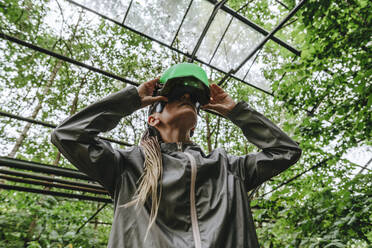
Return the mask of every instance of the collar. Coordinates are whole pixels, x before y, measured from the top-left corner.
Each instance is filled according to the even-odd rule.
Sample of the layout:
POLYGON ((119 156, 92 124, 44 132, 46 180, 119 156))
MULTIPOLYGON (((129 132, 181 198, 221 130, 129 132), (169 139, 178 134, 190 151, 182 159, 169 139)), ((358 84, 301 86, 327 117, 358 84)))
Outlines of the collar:
POLYGON ((165 143, 164 142, 160 144, 161 150, 163 152, 168 152, 185 151, 187 147, 188 148, 194 147, 198 149, 199 147, 196 143, 192 142, 183 142, 165 143))

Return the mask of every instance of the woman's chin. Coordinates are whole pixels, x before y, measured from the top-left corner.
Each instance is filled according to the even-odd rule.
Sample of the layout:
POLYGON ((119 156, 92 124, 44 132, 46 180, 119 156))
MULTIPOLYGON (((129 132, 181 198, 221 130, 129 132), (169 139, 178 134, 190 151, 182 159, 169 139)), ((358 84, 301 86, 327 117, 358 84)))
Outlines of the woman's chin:
POLYGON ((177 116, 175 116, 175 119, 182 125, 190 124, 190 126, 195 126, 195 125, 197 121, 197 115, 195 111, 190 107, 191 108, 184 108, 184 110, 179 112, 177 116))

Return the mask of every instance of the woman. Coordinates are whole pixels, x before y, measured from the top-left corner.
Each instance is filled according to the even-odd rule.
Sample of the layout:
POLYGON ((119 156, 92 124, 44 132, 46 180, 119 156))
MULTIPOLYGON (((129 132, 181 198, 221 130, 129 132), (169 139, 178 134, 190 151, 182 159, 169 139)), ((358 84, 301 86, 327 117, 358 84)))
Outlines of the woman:
POLYGON ((268 119, 248 106, 245 102, 236 103, 224 90, 215 84, 210 85, 210 101, 203 108, 214 110, 230 120, 241 129, 248 140, 263 151, 242 156, 228 155, 224 149, 216 149, 207 155, 190 138, 196 126, 200 96, 195 96, 194 91, 180 90, 179 85, 186 85, 185 78, 191 78, 208 86, 205 73, 198 65, 184 63, 172 67, 165 72, 162 78, 166 94, 154 95, 159 78, 142 84, 138 88, 128 87, 91 105, 64 121, 52 134, 52 141, 66 158, 82 171, 99 182, 107 189, 114 201, 114 218, 108 246, 109 247, 259 247, 251 214, 247 192, 296 163, 301 154, 301 150, 296 143, 268 119), (132 114, 135 110, 151 105, 148 120, 148 128, 141 141, 141 145, 122 150, 112 148, 109 143, 98 138, 97 134, 113 129, 122 117, 132 114), (190 68, 190 74, 177 73, 178 68, 190 68), (168 81, 178 85, 169 90, 168 81), (168 75, 173 70, 173 77, 168 75))

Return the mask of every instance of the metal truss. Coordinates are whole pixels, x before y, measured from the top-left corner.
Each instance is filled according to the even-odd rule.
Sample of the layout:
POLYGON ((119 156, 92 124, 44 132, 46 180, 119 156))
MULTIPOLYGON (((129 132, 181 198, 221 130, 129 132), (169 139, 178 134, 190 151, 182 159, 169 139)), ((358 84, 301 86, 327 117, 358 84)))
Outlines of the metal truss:
MULTIPOLYGON (((173 39, 171 45, 168 44, 150 36, 139 31, 125 24, 126 23, 119 22, 88 7, 77 2, 72 0, 65 0, 85 10, 95 14, 102 18, 112 22, 139 35, 157 43, 174 51, 186 57, 191 61, 195 61, 205 65, 216 71, 217 71, 223 74, 230 73, 228 72, 216 67, 211 64, 200 59, 177 48, 173 46, 177 37, 178 33, 189 10, 192 3, 192 0, 186 10, 180 25, 177 30, 176 34, 173 39)), ((252 28, 263 35, 267 36, 271 33, 258 25, 252 22, 248 19, 232 9, 222 4, 218 5, 218 9, 222 10, 229 14, 233 17, 252 28)), ((270 35, 269 38, 278 44, 284 47, 296 55, 299 56, 301 52, 292 46, 276 37, 274 35, 270 35)), ((229 77, 272 96, 274 95, 270 92, 265 90, 241 79, 236 76, 230 74, 229 77)), ((200 44, 208 30, 210 25, 207 28, 207 25, 203 31, 204 35, 199 36, 200 44)), ((207 0, 209 2, 213 4, 219 3, 217 1, 207 0)), ((198 50, 196 46, 193 50, 196 52, 198 50)), ((126 11, 126 16, 129 10, 126 11)))
MULTIPOLYGON (((225 5, 221 6, 221 10, 222 10, 236 18, 262 34, 262 35, 266 35, 265 36, 269 34, 269 31, 268 31, 256 24, 251 21, 245 17, 241 15, 234 10, 225 5)), ((276 37, 272 35, 270 38, 272 40, 278 44, 284 47, 293 53, 298 56, 302 53, 301 52, 292 46, 276 37)), ((214 4, 218 1, 212 0, 206 0, 211 3, 214 4)))
POLYGON ((5 39, 23 46, 48 55, 67 62, 87 69, 103 75, 135 86, 139 86, 139 84, 132 81, 116 75, 112 73, 103 70, 86 64, 63 55, 54 52, 46 49, 39 46, 34 45, 28 42, 24 41, 12 36, 6 34, 0 31, 0 38, 5 39))
MULTIPOLYGON (((24 121, 35 124, 50 128, 56 128, 57 126, 58 125, 48 123, 46 122, 36 120, 12 114, 2 111, 0 111, 0 116, 8 117, 10 118, 19 120, 24 121)), ((98 136, 100 139, 115 143, 120 145, 127 146, 133 146, 133 144, 130 144, 126 142, 119 141, 109 138, 98 136)))
POLYGON ((98 209, 97 210, 94 214, 77 229, 76 234, 78 234, 83 227, 87 224, 96 216, 106 207, 108 203, 106 203, 103 205, 98 209))
POLYGON ((241 69, 250 58, 259 50, 264 46, 267 41, 273 37, 276 32, 280 30, 283 25, 303 6, 305 4, 306 0, 302 0, 276 27, 269 33, 267 35, 250 53, 242 63, 236 68, 231 70, 222 78, 218 84, 219 85, 223 84, 225 80, 233 74, 234 74, 241 69))
MULTIPOLYGON (((215 6, 207 22, 207 23, 202 32, 201 35, 198 40, 196 46, 195 46, 191 55, 190 62, 192 62, 193 61, 198 50, 201 44, 215 17, 220 8, 228 1, 226 0, 221 0, 220 2, 216 2, 215 6)), ((180 24, 179 29, 181 26, 180 24)))
POLYGON ((184 15, 183 16, 181 23, 178 28, 171 43, 170 47, 173 47, 174 42, 175 44, 175 40, 176 40, 180 30, 188 13, 193 2, 193 0, 191 0, 186 10, 184 15))
MULTIPOLYGON (((174 47, 173 46, 183 23, 193 1, 191 0, 174 37, 170 45, 151 37, 132 28, 124 24, 132 4, 132 0, 122 22, 118 22, 98 12, 71 0, 65 0, 71 3, 125 28, 148 39, 179 53, 187 57, 192 61, 196 61, 205 65, 225 75, 219 84, 221 84, 229 78, 233 78, 238 81, 248 85, 272 96, 274 95, 256 86, 244 81, 249 71, 249 69, 243 80, 233 75, 236 72, 258 51, 263 47, 269 39, 284 47, 296 55, 300 55, 300 51, 274 36, 277 31, 281 29, 286 22, 302 7, 306 0, 301 1, 270 33, 266 30, 250 21, 239 13, 224 5, 226 0, 220 2, 209 0, 215 7, 191 55, 184 52, 174 47), (233 17, 249 26, 260 33, 266 36, 236 69, 226 72, 212 65, 211 62, 227 31, 233 19, 233 17), (195 56, 215 16, 220 9, 231 15, 232 17, 217 46, 209 62, 202 61, 195 56)), ((52 174, 57 176, 88 181, 92 180, 84 174, 76 170, 66 169, 54 166, 31 162, 22 160, 0 157, 0 166, 12 167, 14 170, 0 169, 0 178, 10 181, 44 186, 49 188, 54 187, 69 190, 101 194, 108 194, 101 186, 94 184, 74 181, 31 173, 20 172, 15 169, 29 170, 33 172, 52 174)), ((111 78, 136 86, 140 84, 95 67, 88 65, 65 56, 21 40, 0 32, 0 38, 5 39, 18 44, 67 62, 87 69, 111 78)), ((111 203, 112 199, 86 195, 66 193, 42 189, 24 187, 0 183, 0 188, 58 196, 100 202, 111 203)), ((55 129, 56 125, 18 116, 0 111, 0 115, 40 125, 55 129)), ((131 144, 101 137, 99 138, 122 145, 131 146, 131 144)), ((322 161, 319 165, 315 165, 311 169, 321 166, 326 161, 322 161)), ((273 189, 275 190, 286 184, 288 181, 273 189)), ((301 174, 290 180, 295 180, 301 174)), ((214 113, 211 110, 206 112, 214 113)))
POLYGON ((108 195, 108 192, 100 185, 95 182, 85 174, 77 170, 65 168, 39 163, 6 157, 0 157, 0 178, 9 182, 23 183, 23 184, 43 186, 45 187, 43 189, 39 188, 29 187, 0 183, 0 188, 9 190, 13 190, 63 197, 84 200, 108 203, 113 203, 110 198, 99 197, 85 194, 108 195), (51 190, 51 188, 56 188, 76 192, 74 193, 55 191, 51 190), (31 171, 32 173, 26 171, 31 171))

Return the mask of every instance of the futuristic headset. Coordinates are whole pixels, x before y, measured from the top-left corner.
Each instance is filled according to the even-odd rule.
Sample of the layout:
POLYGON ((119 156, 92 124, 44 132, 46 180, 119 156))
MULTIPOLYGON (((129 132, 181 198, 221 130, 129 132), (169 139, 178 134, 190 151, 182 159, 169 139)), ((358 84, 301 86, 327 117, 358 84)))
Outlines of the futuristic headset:
MULTIPOLYGON (((160 95, 168 97, 168 103, 176 100, 183 96, 185 93, 189 93, 191 102, 196 108, 198 113, 201 106, 205 104, 209 103, 210 95, 209 83, 206 72, 202 68, 195 64, 191 63, 181 63, 172 66, 165 71, 162 75, 154 91, 153 95, 156 96, 160 95)), ((149 115, 155 112, 162 112, 167 102, 157 102, 150 107, 149 111, 149 115)))

